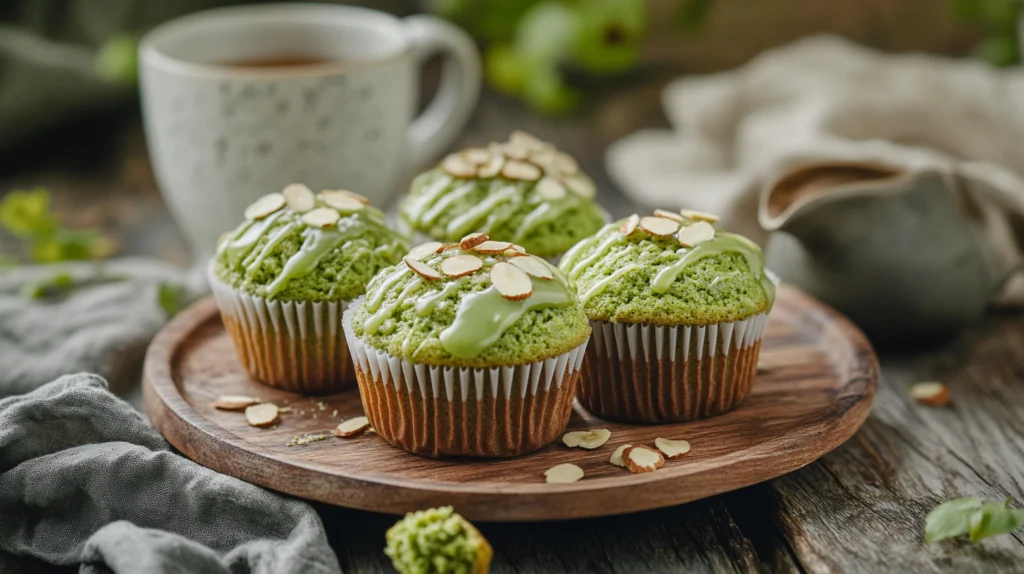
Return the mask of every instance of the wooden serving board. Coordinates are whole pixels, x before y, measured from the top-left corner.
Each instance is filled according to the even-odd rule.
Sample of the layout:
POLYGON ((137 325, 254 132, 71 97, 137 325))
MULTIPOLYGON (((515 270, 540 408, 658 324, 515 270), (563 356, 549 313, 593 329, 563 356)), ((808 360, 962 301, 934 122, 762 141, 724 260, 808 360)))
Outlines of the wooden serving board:
POLYGON ((358 392, 308 397, 271 388, 251 380, 241 368, 212 299, 201 300, 174 319, 153 341, 146 358, 144 395, 150 418, 167 439, 186 456, 215 470, 292 495, 343 506, 395 514, 449 503, 468 519, 490 521, 553 520, 616 514, 679 504, 775 478, 810 463, 848 439, 866 419, 876 389, 878 369, 876 356, 864 335, 844 317, 795 288, 781 286, 762 347, 761 362, 765 367, 746 402, 735 410, 715 418, 683 424, 636 426, 599 420, 577 406, 568 429, 609 428, 613 434, 607 445, 595 450, 569 449, 557 443, 531 455, 505 460, 428 459, 400 451, 373 433, 352 439, 330 438, 302 446, 287 446, 293 437, 306 433, 328 433, 341 419, 363 414, 358 392), (658 437, 689 440, 693 450, 652 473, 634 474, 607 462, 617 444, 650 445, 658 437), (210 404, 216 397, 230 394, 255 395, 291 409, 274 428, 260 429, 248 426, 242 413, 215 410, 210 404), (566 461, 584 469, 586 478, 571 484, 545 484, 543 471, 566 461))

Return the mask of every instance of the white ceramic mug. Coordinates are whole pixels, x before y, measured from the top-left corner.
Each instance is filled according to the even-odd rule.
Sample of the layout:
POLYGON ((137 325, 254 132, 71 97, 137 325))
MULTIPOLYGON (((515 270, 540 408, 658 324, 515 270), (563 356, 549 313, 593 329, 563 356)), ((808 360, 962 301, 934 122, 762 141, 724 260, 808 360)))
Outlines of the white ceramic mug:
POLYGON ((245 207, 260 195, 280 190, 290 182, 302 182, 314 189, 347 188, 369 197, 378 207, 387 202, 410 169, 419 169, 447 148, 465 125, 476 102, 480 84, 479 54, 470 38, 458 28, 432 16, 414 16, 401 20, 384 13, 348 6, 305 4, 281 4, 231 7, 193 14, 161 25, 146 36, 140 46, 141 91, 148 146, 163 197, 200 259, 210 255, 220 234, 238 224, 245 207), (421 62, 437 52, 445 57, 438 94, 421 115, 415 118, 421 62), (312 55, 324 61, 303 66, 245 67, 230 64, 297 56, 312 55))

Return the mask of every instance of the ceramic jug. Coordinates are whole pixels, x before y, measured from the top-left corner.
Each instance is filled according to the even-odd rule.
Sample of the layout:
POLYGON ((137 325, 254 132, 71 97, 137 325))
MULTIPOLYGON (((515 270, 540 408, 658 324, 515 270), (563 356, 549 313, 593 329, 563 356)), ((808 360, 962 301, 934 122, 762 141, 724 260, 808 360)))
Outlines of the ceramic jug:
POLYGON ((950 336, 966 324, 980 317, 1019 262, 993 245, 993 227, 1001 220, 992 213, 994 207, 978 200, 977 193, 969 192, 953 173, 939 169, 911 169, 872 164, 832 162, 791 167, 763 188, 758 205, 759 224, 770 233, 766 251, 766 265, 779 276, 845 313, 874 339, 912 345, 950 336))

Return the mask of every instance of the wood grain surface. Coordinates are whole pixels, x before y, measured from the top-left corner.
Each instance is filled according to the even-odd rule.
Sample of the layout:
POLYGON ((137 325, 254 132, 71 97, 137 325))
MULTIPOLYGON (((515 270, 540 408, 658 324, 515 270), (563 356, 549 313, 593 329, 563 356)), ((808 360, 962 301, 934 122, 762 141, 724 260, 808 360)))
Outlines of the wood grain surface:
POLYGON ((602 421, 577 406, 568 429, 609 428, 613 438, 599 450, 569 449, 559 443, 522 457, 488 460, 423 458, 392 447, 373 433, 350 439, 331 437, 302 446, 288 446, 296 436, 328 433, 340 420, 364 414, 357 392, 307 397, 254 382, 242 370, 212 299, 205 299, 182 313, 155 338, 146 357, 144 395, 150 419, 177 449, 200 463, 230 475, 297 496, 343 506, 390 513, 402 513, 429 506, 453 505, 467 518, 507 521, 548 520, 619 514, 679 504, 768 480, 806 465, 847 440, 869 413, 877 380, 877 361, 867 340, 847 320, 797 289, 782 287, 761 350, 766 372, 760 374, 748 399, 739 408, 718 417, 686 423, 641 426, 602 421), (634 474, 607 462, 618 444, 652 445, 657 437, 687 439, 693 446, 690 453, 655 472, 634 474), (210 404, 220 395, 254 395, 291 410, 270 428, 249 427, 242 413, 215 409, 210 404), (587 474, 583 480, 570 484, 545 484, 544 470, 567 461, 579 465, 587 474))

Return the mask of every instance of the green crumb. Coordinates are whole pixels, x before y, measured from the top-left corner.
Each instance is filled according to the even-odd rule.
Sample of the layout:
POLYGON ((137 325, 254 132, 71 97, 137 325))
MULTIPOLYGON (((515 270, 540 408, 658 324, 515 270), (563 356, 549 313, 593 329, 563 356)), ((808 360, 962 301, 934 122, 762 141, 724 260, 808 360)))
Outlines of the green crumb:
POLYGON ((409 227, 441 242, 454 242, 471 232, 486 232, 492 240, 515 242, 531 253, 543 257, 555 257, 565 252, 580 240, 596 232, 605 222, 605 216, 595 201, 569 193, 557 200, 543 200, 537 195, 535 182, 509 180, 499 176, 487 179, 464 179, 452 177, 440 169, 434 169, 418 176, 411 185, 409 194, 400 205, 400 216, 409 227))
POLYGON ((654 237, 638 229, 627 238, 619 232, 621 221, 606 226, 593 237, 583 241, 562 259, 560 268, 574 282, 585 312, 590 319, 613 322, 664 325, 703 325, 740 320, 771 308, 775 288, 765 276, 761 251, 748 239, 719 231, 714 239, 692 249, 701 249, 707 254, 678 267, 689 249, 682 247, 675 236, 654 237), (660 273, 679 268, 674 280, 663 282, 664 290, 654 288, 660 273))
POLYGON ((493 552, 489 544, 474 526, 456 513, 448 506, 409 513, 387 531, 385 554, 390 558, 395 569, 401 574, 483 574, 487 572, 493 552))
POLYGON ((247 221, 221 239, 213 270, 220 280, 248 294, 281 301, 328 301, 351 300, 364 293, 366 284, 380 270, 399 261, 410 247, 405 236, 389 228, 383 214, 377 209, 368 206, 356 212, 342 216, 337 225, 327 229, 315 229, 303 223, 299 214, 285 208, 259 221, 247 221), (304 260, 311 252, 316 255, 304 260))
POLYGON ((312 443, 325 440, 332 436, 330 433, 318 434, 307 433, 307 434, 298 435, 292 438, 285 446, 305 446, 312 443))

